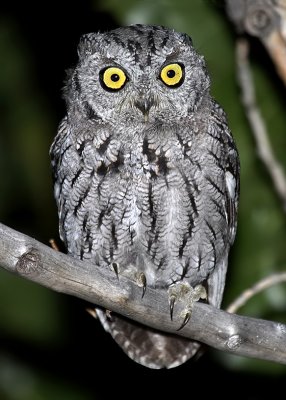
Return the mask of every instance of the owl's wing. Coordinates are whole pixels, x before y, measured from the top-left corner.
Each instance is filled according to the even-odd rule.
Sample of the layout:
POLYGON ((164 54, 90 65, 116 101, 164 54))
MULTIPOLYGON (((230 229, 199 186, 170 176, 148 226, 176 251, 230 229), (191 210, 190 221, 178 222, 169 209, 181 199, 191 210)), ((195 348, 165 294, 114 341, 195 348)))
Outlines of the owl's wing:
POLYGON ((62 164, 68 164, 65 159, 65 154, 70 145, 69 138, 69 126, 67 122, 67 117, 64 117, 59 125, 57 134, 52 145, 50 149, 50 156, 51 160, 52 172, 54 187, 54 196, 57 204, 59 220, 59 234, 62 241, 66 244, 66 239, 62 224, 63 212, 63 204, 62 187, 62 183, 59 174, 62 168, 62 164))
POLYGON ((227 241, 224 256, 221 261, 220 264, 215 267, 213 272, 208 279, 208 299, 209 303, 217 307, 220 307, 223 295, 228 264, 229 250, 234 241, 236 233, 237 225, 238 202, 239 196, 239 184, 240 166, 238 152, 234 140, 227 123, 226 115, 220 106, 214 101, 214 111, 211 121, 212 127, 222 139, 224 143, 225 152, 225 172, 224 176, 225 182, 225 196, 224 209, 228 226, 227 241))

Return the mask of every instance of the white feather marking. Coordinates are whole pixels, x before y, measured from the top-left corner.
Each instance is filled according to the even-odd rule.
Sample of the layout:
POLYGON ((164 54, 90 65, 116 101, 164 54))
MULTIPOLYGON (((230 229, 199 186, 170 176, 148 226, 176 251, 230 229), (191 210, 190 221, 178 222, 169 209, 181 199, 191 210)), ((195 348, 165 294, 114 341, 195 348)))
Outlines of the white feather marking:
POLYGON ((226 185, 231 199, 234 199, 235 195, 236 183, 236 181, 233 175, 230 171, 226 171, 225 177, 226 181, 226 185))

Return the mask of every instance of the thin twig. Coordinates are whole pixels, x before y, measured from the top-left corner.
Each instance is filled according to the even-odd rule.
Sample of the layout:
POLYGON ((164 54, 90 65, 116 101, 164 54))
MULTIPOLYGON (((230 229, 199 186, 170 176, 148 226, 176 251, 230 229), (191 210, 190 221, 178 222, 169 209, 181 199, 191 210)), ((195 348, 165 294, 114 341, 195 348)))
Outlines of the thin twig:
POLYGON ((58 246, 56 242, 52 237, 49 241, 50 244, 52 248, 53 249, 57 251, 60 251, 58 246))
POLYGON ((282 167, 275 157, 268 136, 266 126, 256 102, 254 85, 248 59, 249 46, 247 41, 242 38, 237 39, 236 52, 236 56, 238 71, 238 81, 239 81, 242 93, 242 99, 245 109, 256 143, 258 153, 262 161, 266 167, 272 179, 274 187, 282 201, 284 210, 286 212, 286 177, 282 167))
POLYGON ((286 272, 282 272, 282 273, 273 274, 261 280, 254 285, 250 288, 247 289, 239 295, 239 297, 232 302, 226 309, 227 312, 231 313, 235 313, 239 310, 238 309, 245 305, 247 301, 249 301, 252 297, 261 292, 269 288, 270 287, 279 283, 286 282, 286 272))

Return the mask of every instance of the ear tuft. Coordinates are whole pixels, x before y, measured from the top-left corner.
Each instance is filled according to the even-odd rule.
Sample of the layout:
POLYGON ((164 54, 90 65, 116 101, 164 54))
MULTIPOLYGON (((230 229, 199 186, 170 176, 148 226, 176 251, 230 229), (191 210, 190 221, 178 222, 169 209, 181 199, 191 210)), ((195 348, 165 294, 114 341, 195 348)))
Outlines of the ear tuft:
POLYGON ((101 34, 99 33, 89 33, 81 36, 78 46, 77 50, 79 58, 81 59, 85 57, 94 53, 98 47, 99 46, 101 34))

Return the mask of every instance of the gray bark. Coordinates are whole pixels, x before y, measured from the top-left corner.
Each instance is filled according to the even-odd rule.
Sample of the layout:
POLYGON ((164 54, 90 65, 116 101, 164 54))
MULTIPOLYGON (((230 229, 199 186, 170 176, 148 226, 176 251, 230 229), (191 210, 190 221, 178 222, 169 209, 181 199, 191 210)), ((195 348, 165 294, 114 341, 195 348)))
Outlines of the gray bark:
POLYGON ((0 223, 0 265, 7 270, 53 290, 80 298, 159 330, 169 332, 200 341, 214 348, 238 355, 273 361, 279 363, 286 364, 286 326, 281 323, 247 317, 229 313, 199 302, 195 303, 191 318, 184 328, 178 331, 182 323, 183 304, 179 302, 175 304, 173 320, 171 322, 167 290, 153 289, 148 286, 142 299, 142 288, 126 277, 115 274, 114 270, 100 269, 55 250, 35 240, 0 223))

